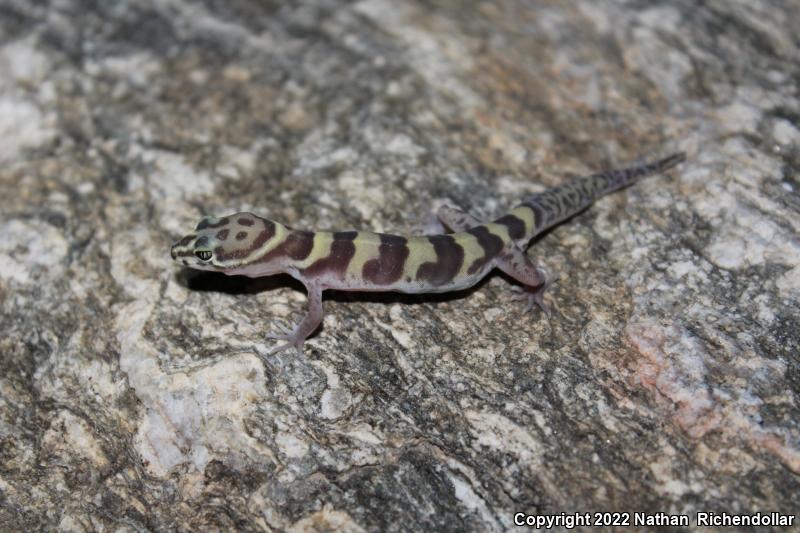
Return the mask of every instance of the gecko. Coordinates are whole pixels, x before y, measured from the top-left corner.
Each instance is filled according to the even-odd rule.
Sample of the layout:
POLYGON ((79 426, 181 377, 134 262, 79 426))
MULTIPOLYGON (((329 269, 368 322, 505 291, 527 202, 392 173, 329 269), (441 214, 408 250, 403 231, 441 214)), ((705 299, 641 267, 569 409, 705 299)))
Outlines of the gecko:
POLYGON ((203 217, 193 231, 176 242, 171 249, 171 256, 178 264, 195 269, 254 277, 285 273, 300 281, 307 290, 308 312, 293 328, 278 327, 282 332, 268 334, 267 338, 285 342, 273 349, 272 353, 295 347, 300 353, 307 337, 317 329, 323 318, 322 294, 324 290, 397 292, 415 294, 463 290, 473 286, 494 269, 500 270, 520 284, 513 298, 527 301, 526 312, 536 305, 547 311, 543 296, 548 283, 543 273, 526 254, 529 241, 544 231, 582 211, 602 196, 630 185, 642 177, 663 172, 685 160, 685 153, 676 153, 656 162, 574 178, 566 183, 529 196, 507 213, 491 222, 483 223, 459 207, 445 205, 437 210, 437 218, 450 233, 408 236, 353 230, 332 232, 299 230, 248 212, 240 212, 225 217, 203 217))

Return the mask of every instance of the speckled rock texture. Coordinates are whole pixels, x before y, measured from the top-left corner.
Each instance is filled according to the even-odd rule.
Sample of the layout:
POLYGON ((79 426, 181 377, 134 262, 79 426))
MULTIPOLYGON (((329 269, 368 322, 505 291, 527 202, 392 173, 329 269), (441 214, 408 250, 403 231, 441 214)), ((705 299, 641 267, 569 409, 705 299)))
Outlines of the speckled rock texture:
POLYGON ((707 1, 418 1, 0 0, 0 530, 110 531, 239 529, 249 531, 513 531, 515 512, 796 512, 800 505, 800 121, 798 2, 707 1), (457 204, 488 218, 524 197, 576 175, 652 159, 679 149, 689 154, 681 167, 609 197, 535 241, 528 254, 561 280, 547 293, 552 315, 524 314, 498 274, 464 294, 435 296, 330 294, 323 327, 302 353, 269 354, 268 330, 305 309, 305 293, 289 278, 251 280, 182 270, 170 262, 169 245, 203 216, 247 210, 299 227, 403 232, 418 226, 442 202, 457 204))

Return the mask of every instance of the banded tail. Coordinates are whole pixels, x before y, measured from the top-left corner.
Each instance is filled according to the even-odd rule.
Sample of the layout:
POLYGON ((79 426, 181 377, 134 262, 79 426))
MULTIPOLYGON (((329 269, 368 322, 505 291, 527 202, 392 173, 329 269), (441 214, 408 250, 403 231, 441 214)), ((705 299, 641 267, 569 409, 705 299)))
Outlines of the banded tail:
MULTIPOLYGON (((663 172, 677 165, 685 160, 685 153, 679 152, 655 162, 634 167, 624 168, 577 178, 567 183, 528 197, 509 214, 530 221, 532 211, 533 225, 525 224, 526 234, 520 241, 526 242, 541 232, 582 211, 602 196, 628 186, 643 177, 663 172)), ((497 221, 508 219, 508 215, 497 221)))

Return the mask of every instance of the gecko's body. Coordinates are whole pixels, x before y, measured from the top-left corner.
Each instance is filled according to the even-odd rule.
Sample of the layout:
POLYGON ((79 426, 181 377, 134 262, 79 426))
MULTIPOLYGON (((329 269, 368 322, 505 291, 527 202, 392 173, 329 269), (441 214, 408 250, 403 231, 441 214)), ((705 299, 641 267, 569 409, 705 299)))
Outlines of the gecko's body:
POLYGON ((294 329, 271 337, 288 341, 278 349, 294 346, 300 350, 304 341, 319 325, 323 316, 321 297, 323 290, 366 291, 393 291, 407 293, 436 293, 459 290, 473 286, 495 267, 501 270, 523 285, 529 308, 535 303, 543 306, 544 277, 524 252, 529 241, 543 231, 583 210, 600 197, 630 184, 640 177, 669 169, 684 159, 683 154, 676 154, 652 164, 577 178, 565 184, 528 197, 507 214, 489 223, 482 223, 460 209, 445 206, 437 213, 441 222, 455 233, 410 237, 361 231, 324 232, 300 231, 250 213, 239 213, 220 218, 205 217, 192 232, 173 245, 171 253, 174 260, 191 268, 255 277, 286 273, 302 282, 308 291, 309 312, 294 329))

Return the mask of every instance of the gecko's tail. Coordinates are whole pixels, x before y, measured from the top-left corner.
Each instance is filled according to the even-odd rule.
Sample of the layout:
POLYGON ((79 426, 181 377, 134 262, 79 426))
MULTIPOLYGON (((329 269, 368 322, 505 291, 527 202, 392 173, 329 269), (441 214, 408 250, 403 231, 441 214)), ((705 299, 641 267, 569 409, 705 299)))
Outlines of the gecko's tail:
POLYGON ((657 161, 639 166, 620 169, 598 174, 588 177, 588 179, 593 179, 601 182, 598 197, 628 186, 639 179, 647 176, 660 173, 670 169, 685 161, 686 157, 685 152, 678 152, 657 161))
POLYGON ((685 152, 677 152, 661 160, 654 163, 657 172, 665 171, 685 161, 686 160, 686 156, 685 152))
POLYGON ((534 195, 524 199, 520 206, 533 210, 534 222, 530 232, 526 232, 523 240, 528 240, 542 231, 580 212, 602 196, 630 185, 643 177, 663 172, 686 160, 685 153, 679 152, 654 162, 637 166, 614 170, 577 178, 565 184, 534 195))

